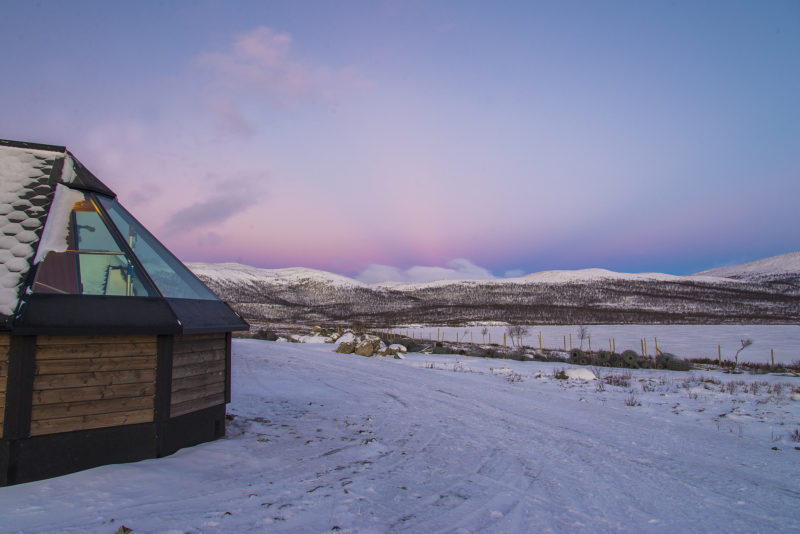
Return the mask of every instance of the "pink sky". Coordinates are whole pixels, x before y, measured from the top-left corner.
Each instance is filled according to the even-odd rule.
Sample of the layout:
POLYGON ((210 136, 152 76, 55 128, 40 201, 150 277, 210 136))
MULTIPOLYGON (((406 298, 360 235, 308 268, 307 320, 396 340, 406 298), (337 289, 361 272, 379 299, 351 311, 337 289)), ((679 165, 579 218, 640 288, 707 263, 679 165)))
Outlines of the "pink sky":
POLYGON ((71 9, 61 4, 9 6, 0 27, 0 43, 8 53, 0 60, 7 83, 0 87, 4 117, 0 137, 65 145, 117 193, 123 203, 184 261, 236 261, 262 267, 309 266, 360 277, 501 276, 557 268, 603 267, 623 271, 663 271, 679 274, 798 250, 800 175, 800 8, 796 2, 775 2, 766 7, 745 3, 671 4, 509 3, 502 8, 458 3, 240 4, 235 12, 216 2, 134 6, 86 2, 71 9))

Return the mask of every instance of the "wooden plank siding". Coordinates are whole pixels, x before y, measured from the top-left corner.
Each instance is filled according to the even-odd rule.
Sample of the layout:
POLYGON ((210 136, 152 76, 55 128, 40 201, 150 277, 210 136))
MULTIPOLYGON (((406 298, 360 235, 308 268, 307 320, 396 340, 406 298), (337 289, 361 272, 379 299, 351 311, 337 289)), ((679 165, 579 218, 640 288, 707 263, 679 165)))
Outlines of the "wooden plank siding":
POLYGON ((6 401, 9 361, 10 334, 6 332, 2 332, 0 335, 0 437, 3 437, 6 401))
POLYGON ((36 342, 36 352, 30 436, 148 422, 154 421, 154 405, 157 355, 157 336, 38 336, 36 342))
POLYGON ((226 369, 226 337, 224 333, 176 336, 173 347, 172 382, 170 417, 174 417, 225 403, 226 369))

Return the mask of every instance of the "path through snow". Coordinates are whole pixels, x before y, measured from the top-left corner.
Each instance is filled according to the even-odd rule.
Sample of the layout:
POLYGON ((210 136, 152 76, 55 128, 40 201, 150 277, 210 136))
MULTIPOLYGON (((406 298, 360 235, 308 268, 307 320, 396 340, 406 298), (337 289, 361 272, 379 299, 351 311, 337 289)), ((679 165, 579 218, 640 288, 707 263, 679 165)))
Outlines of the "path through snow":
POLYGON ((414 354, 399 360, 336 354, 330 345, 308 345, 234 340, 232 419, 226 439, 183 450, 167 458, 100 468, 44 481, 0 489, 0 532, 114 532, 122 524, 138 532, 657 532, 783 532, 800 529, 800 452, 787 436, 800 422, 795 378, 712 375, 717 384, 701 382, 712 374, 635 371, 629 386, 599 385, 597 381, 554 380, 552 371, 567 365, 414 354), (722 391, 729 380, 745 380, 737 395, 722 391), (747 382, 764 381, 758 394, 744 392, 747 382), (632 396, 641 406, 625 405, 632 396), (776 394, 773 385, 787 383, 776 394))

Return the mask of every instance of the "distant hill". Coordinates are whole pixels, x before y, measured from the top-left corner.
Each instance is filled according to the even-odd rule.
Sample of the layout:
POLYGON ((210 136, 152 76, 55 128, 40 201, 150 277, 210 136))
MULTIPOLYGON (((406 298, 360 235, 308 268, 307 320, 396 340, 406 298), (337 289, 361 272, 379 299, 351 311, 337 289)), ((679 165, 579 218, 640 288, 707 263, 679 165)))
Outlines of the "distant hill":
POLYGON ((800 290, 800 251, 771 257, 739 265, 717 268, 697 273, 698 276, 710 276, 751 281, 770 286, 776 289, 783 290, 790 292, 800 290))
POLYGON ((516 278, 480 280, 444 280, 422 283, 389 283, 367 284, 344 276, 307 268, 263 269, 232 263, 189 263, 189 268, 244 317, 252 321, 386 325, 421 323, 446 324, 493 321, 540 324, 659 323, 800 323, 800 270, 794 262, 800 261, 800 252, 738 266, 715 269, 686 277, 657 273, 617 273, 602 269, 539 272, 516 278))

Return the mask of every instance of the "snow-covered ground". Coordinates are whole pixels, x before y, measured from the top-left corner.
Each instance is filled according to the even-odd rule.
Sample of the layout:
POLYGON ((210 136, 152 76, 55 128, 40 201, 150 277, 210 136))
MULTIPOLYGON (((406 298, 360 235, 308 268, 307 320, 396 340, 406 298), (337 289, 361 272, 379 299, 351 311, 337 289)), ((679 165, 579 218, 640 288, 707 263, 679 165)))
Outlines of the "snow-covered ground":
MULTIPOLYGON (((641 340, 646 338, 648 354, 653 355, 656 339, 660 350, 673 353, 682 358, 718 358, 718 344, 721 348, 723 359, 733 360, 736 350, 741 347, 740 340, 750 338, 755 343, 741 352, 740 361, 770 363, 773 348, 776 363, 788 364, 800 360, 800 325, 588 325, 593 350, 608 349, 612 339, 618 352, 629 349, 641 352, 641 340)), ((448 341, 462 341, 480 343, 489 342, 502 344, 506 325, 486 326, 488 334, 485 339, 482 334, 483 326, 456 327, 414 326, 397 328, 396 332, 436 340, 437 333, 448 341)), ((571 334, 574 348, 580 345, 577 325, 554 326, 548 325, 528 327, 528 334, 524 336, 524 344, 538 349, 538 335, 541 331, 544 348, 563 348, 565 341, 569 349, 569 335, 571 334)), ((588 349, 588 339, 583 347, 588 349)))
POLYGON ((800 378, 704 372, 600 370, 607 380, 557 380, 553 373, 570 365, 414 354, 401 360, 334 354, 332 345, 276 343, 256 340, 234 340, 233 397, 228 438, 183 450, 166 458, 100 468, 44 481, 0 489, 0 532, 115 532, 122 524, 139 532, 427 532, 783 532, 800 530, 800 453, 790 435, 800 429, 800 378))

